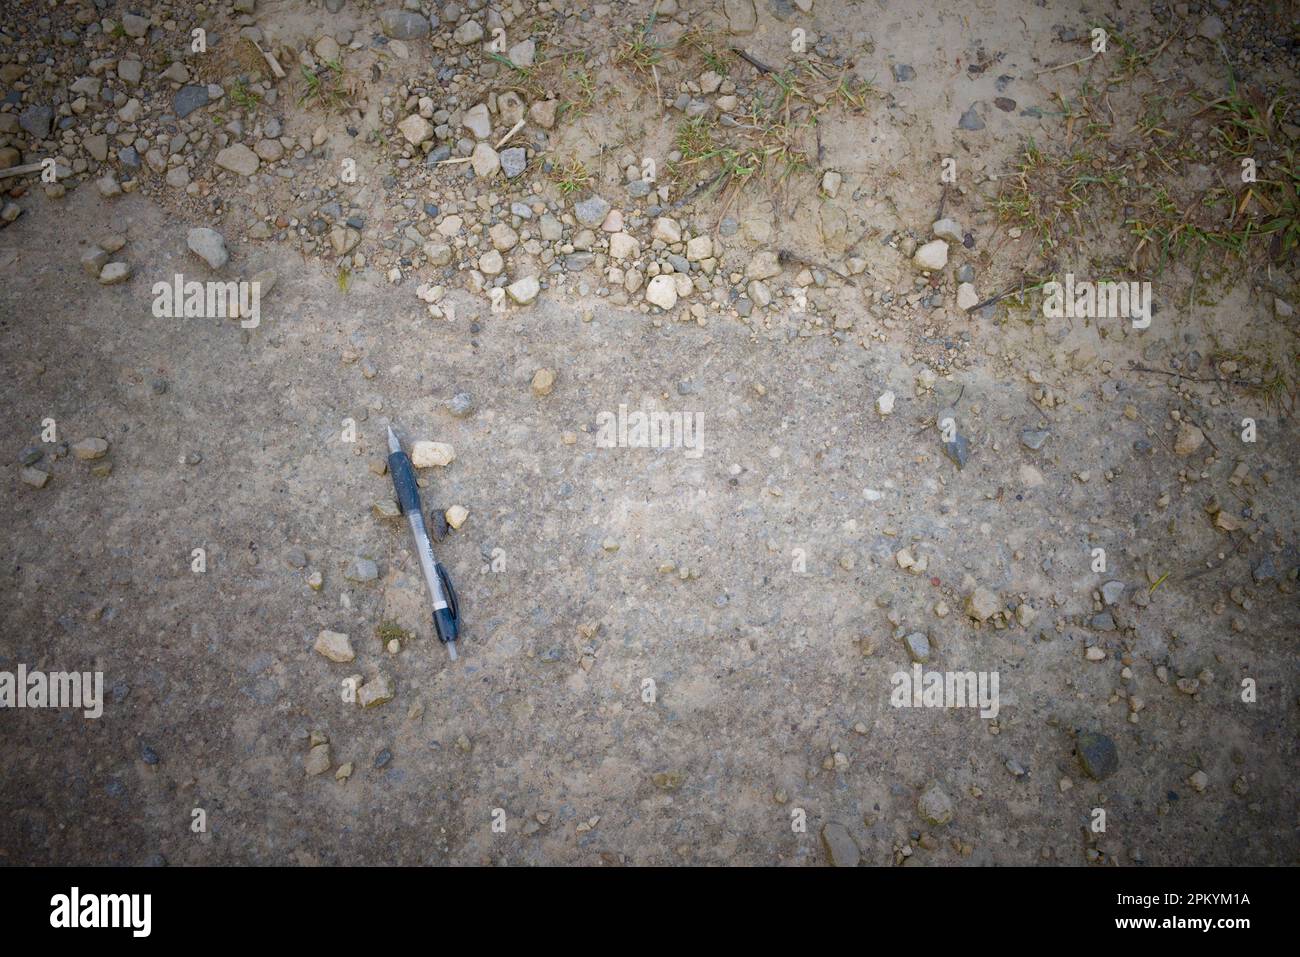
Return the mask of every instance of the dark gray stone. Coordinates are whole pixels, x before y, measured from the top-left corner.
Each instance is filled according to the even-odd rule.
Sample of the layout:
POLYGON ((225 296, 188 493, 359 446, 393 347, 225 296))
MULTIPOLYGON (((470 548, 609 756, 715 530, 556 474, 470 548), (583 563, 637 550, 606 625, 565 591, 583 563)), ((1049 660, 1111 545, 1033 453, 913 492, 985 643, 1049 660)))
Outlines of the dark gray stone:
POLYGON ((1076 749, 1082 769, 1090 777, 1096 780, 1101 780, 1110 776, 1118 770, 1119 762, 1116 746, 1112 739, 1102 733, 1084 732, 1076 737, 1076 749))
POLYGON ((961 117, 959 121, 959 128, 970 131, 976 131, 985 129, 985 124, 978 114, 975 105, 972 105, 961 117))
POLYGON ((1277 571, 1271 556, 1266 556, 1263 560, 1255 566, 1252 572, 1252 576, 1255 583, 1260 584, 1277 578, 1277 571))
POLYGON ((187 85, 182 87, 175 95, 173 103, 173 109, 178 118, 185 118, 196 110, 205 106, 210 102, 206 86, 187 85))
POLYGON ((960 469, 964 467, 969 458, 970 447, 968 438, 958 432, 952 442, 944 442, 943 446, 945 453, 960 469))
POLYGON ((45 139, 49 135, 54 115, 53 108, 46 106, 32 106, 22 112, 19 118, 19 123, 22 129, 36 139, 45 139))

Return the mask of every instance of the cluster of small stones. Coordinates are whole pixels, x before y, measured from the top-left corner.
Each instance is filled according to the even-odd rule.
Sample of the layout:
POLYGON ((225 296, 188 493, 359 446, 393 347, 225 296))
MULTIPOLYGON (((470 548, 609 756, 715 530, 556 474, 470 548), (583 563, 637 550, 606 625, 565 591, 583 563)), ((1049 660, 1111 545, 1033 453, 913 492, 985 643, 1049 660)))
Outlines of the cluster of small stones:
POLYGON ((26 485, 35 489, 44 489, 51 480, 53 463, 65 458, 70 454, 77 460, 89 463, 91 473, 98 477, 105 478, 112 474, 113 466, 112 460, 107 458, 111 444, 103 437, 89 437, 70 444, 66 441, 48 442, 35 442, 22 450, 19 455, 19 478, 26 485))

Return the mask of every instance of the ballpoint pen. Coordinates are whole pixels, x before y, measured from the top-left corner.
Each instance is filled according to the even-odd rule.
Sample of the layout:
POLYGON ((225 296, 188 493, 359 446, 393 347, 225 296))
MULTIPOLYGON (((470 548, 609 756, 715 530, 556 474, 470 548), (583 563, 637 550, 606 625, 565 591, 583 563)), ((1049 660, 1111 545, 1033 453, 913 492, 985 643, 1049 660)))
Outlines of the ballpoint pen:
POLYGON ((414 537, 423 573, 433 601, 433 619, 438 638, 447 647, 451 660, 456 661, 459 617, 457 598, 450 579, 442 565, 436 561, 423 517, 413 465, 408 455, 403 451, 399 440, 390 426, 388 430, 388 444, 390 452, 388 463, 401 512, 406 516, 414 537))

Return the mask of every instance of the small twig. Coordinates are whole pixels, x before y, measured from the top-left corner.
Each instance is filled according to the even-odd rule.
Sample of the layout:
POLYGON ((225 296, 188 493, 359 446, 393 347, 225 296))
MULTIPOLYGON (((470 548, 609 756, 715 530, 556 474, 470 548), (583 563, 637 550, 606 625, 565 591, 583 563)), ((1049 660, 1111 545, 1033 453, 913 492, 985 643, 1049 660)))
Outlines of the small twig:
POLYGON ((1198 428, 1209 442, 1216 452, 1220 452, 1219 448, 1212 438, 1208 430, 1198 422, 1189 416, 1184 416, 1191 424, 1198 428))
POLYGON ((494 148, 499 152, 503 145, 511 139, 513 135, 525 126, 525 120, 521 119, 497 142, 494 148))
POLYGON ((255 47, 264 58, 270 68, 277 79, 282 79, 286 77, 286 73, 272 53, 263 49, 254 41, 252 41, 255 47))
POLYGON ((948 184, 944 183, 941 193, 941 196, 935 218, 936 221, 942 219, 948 191, 948 184))
POLYGON ((825 270, 835 275, 843 281, 856 288, 856 283, 847 275, 840 272, 827 264, 805 258, 787 249, 779 249, 778 254, 778 263, 792 262, 812 268, 825 270))
POLYGON ((755 58, 742 49, 737 47, 731 47, 732 51, 761 73, 773 73, 775 70, 755 58))
POLYGON ((12 167, 0 171, 0 179, 4 179, 17 176, 38 172, 42 171, 43 163, 39 163, 28 164, 20 166, 12 167))
POLYGON ((1072 66, 1088 62, 1098 55, 1095 50, 1093 53, 1083 58, 1053 67, 1038 71, 1034 74, 1037 76, 1052 72, 1072 66))
POLYGON ((1183 576, 1182 581, 1188 581, 1215 570, 1222 567, 1231 558, 1238 554, 1246 541, 1248 541, 1248 536, 1244 535, 1240 535, 1234 540, 1230 532, 1227 537, 1237 543, 1232 553, 1217 563, 1212 563, 1206 567, 1183 576))
POLYGON ((1144 366, 1140 364, 1132 364, 1130 371, 1153 374, 1159 374, 1197 382, 1235 385, 1242 386, 1250 386, 1248 381, 1240 379, 1227 379, 1219 377, 1204 377, 1190 376, 1179 372, 1157 369, 1144 366))
POLYGON ((723 177, 727 175, 727 170, 724 168, 717 173, 712 179, 701 184, 678 200, 669 209, 675 209, 694 199, 697 195, 706 190, 711 190, 723 177))

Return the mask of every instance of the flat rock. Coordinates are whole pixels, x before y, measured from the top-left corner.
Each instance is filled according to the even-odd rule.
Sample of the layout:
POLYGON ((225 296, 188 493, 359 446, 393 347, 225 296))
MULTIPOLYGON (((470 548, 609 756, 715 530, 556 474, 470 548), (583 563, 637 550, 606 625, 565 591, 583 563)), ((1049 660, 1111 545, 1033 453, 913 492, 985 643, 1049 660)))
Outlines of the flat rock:
POLYGON ((173 99, 173 110, 178 118, 184 118, 209 103, 209 94, 206 86, 188 85, 182 87, 175 95, 173 99))
POLYGON ((101 271, 98 280, 101 284, 108 285, 116 284, 127 281, 132 273, 131 267, 125 262, 118 261, 107 263, 101 271))
POLYGON ((540 291, 540 282, 535 276, 528 276, 516 281, 506 287, 506 292, 514 302, 520 305, 528 305, 536 299, 540 291))
POLYGON ((857 867, 861 859, 860 850, 846 827, 838 822, 829 822, 822 827, 821 838, 829 863, 836 867, 857 867))
POLYGON ((398 130, 409 143, 417 146, 432 137, 434 133, 433 126, 423 117, 416 113, 408 116, 397 124, 398 130))
POLYGON ((386 674, 380 674, 365 683, 357 692, 357 703, 364 708, 376 707, 393 700, 395 694, 392 680, 386 674))
POLYGON ((218 152, 215 161, 218 166, 241 175, 248 176, 254 175, 260 167, 260 160, 253 150, 241 143, 236 143, 218 152))
POLYGON ((106 455, 109 449, 109 444, 105 439, 97 437, 91 437, 79 441, 71 446, 71 450, 74 456, 81 460, 93 460, 101 458, 106 455))
POLYGON ((924 244, 917 249, 913 256, 913 261, 919 268, 929 271, 937 271, 943 269, 948 259, 948 243, 940 238, 924 244))
POLYGON ((329 770, 332 762, 329 743, 322 743, 311 748, 304 762, 304 770, 308 776, 317 776, 329 770))
POLYGON ((220 269, 228 262, 229 254, 226 248, 224 239, 221 234, 211 228, 203 227, 197 227, 189 230, 187 237, 187 245, 190 250, 202 259, 213 269, 220 269))
POLYGON ((355 660, 355 654, 350 644, 350 640, 347 634, 326 630, 322 630, 318 635, 313 649, 333 662, 346 663, 355 660))

